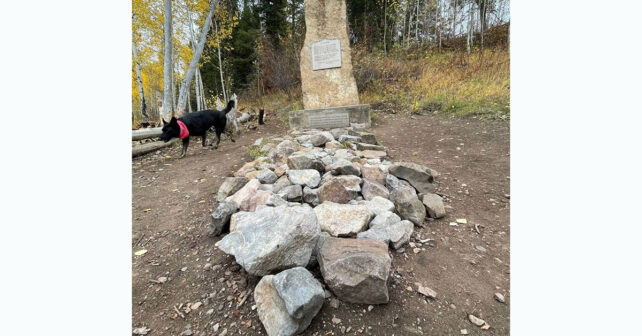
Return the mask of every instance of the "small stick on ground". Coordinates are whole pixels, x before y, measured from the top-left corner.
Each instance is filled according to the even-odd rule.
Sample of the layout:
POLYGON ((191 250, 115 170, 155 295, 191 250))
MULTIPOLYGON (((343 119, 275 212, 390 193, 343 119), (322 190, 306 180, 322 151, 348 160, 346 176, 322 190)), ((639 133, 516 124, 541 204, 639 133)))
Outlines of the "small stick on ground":
POLYGON ((184 319, 186 317, 175 307, 177 306, 173 306, 174 309, 179 316, 184 319))

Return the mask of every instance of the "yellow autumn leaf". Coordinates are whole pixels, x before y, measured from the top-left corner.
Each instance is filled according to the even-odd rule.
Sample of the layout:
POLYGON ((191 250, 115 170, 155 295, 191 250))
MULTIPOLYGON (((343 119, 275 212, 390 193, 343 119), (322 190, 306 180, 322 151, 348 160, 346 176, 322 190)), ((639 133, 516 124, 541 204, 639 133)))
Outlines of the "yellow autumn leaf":
POLYGON ((148 212, 152 210, 153 209, 149 208, 142 211, 147 212, 148 212))
POLYGON ((201 200, 197 203, 201 204, 207 202, 205 200, 201 200))

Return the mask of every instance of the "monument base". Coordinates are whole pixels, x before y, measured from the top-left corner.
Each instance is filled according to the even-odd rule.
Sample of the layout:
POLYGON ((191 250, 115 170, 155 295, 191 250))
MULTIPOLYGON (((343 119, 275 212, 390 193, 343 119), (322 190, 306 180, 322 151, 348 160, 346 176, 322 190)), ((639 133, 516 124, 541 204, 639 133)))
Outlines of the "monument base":
POLYGON ((332 107, 292 111, 289 114, 289 125, 291 130, 314 129, 329 129, 347 127, 352 126, 356 128, 371 128, 371 123, 369 109, 369 104, 360 104, 358 105, 353 105, 332 107))

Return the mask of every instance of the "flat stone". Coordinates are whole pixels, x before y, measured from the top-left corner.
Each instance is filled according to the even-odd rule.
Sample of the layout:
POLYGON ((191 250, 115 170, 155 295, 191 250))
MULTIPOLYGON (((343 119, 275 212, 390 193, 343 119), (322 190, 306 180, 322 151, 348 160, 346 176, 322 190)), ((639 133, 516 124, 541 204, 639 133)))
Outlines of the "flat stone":
POLYGON ((361 151, 366 150, 382 151, 384 152, 386 151, 385 147, 379 145, 363 143, 355 143, 356 149, 361 151))
POLYGON ((327 238, 319 250, 319 265, 324 281, 335 295, 343 301, 355 303, 376 304, 387 303, 389 299, 387 282, 392 260, 388 252, 387 245, 380 241, 368 239, 327 238))
POLYGON ((505 303, 505 299, 503 295, 500 293, 496 293, 495 292, 494 297, 497 301, 501 303, 505 303))
POLYGON ((257 179, 252 179, 244 186, 241 189, 231 196, 228 197, 224 200, 227 202, 235 202, 238 206, 239 210, 244 211, 254 211, 256 207, 261 204, 265 204, 268 198, 272 193, 267 191, 263 191, 258 189, 261 184, 257 179))
POLYGON ((422 200, 423 203, 427 210, 428 216, 432 218, 440 218, 444 217, 446 213, 444 205, 443 200, 439 195, 435 194, 424 194, 422 200))
POLYGON ((389 173, 401 179, 408 181, 418 192, 423 194, 434 193, 435 189, 433 182, 433 177, 429 168, 415 163, 406 162, 394 163, 389 168, 389 173))
POLYGON ((349 192, 352 199, 356 199, 361 191, 360 185, 362 180, 360 177, 352 175, 342 175, 338 176, 334 176, 329 179, 334 179, 340 182, 345 188, 349 192))
POLYGON ((368 159, 375 159, 373 158, 381 159, 386 157, 387 155, 388 154, 384 151, 368 150, 364 150, 357 153, 358 155, 368 159))
POLYGON ((377 196, 385 198, 389 198, 389 192, 387 188, 377 182, 366 179, 363 179, 363 182, 361 186, 361 191, 363 196, 366 200, 370 200, 377 196))
POLYGON ((341 236, 356 236, 357 233, 363 231, 367 226, 372 216, 370 211, 367 207, 360 205, 356 205, 340 204, 327 201, 322 203, 314 208, 321 230, 327 232, 331 235, 336 237, 341 236))
POLYGON ((219 188, 217 195, 217 202, 223 202, 228 196, 232 195, 242 188, 250 180, 244 177, 227 177, 219 188))
POLYGON ((426 209, 422 202, 418 198, 414 189, 410 187, 402 187, 391 192, 390 197, 391 201, 395 204, 395 208, 402 219, 406 219, 418 226, 422 226, 426 216, 426 209))
POLYGON ((321 180, 321 176, 318 171, 313 169, 309 169, 297 170, 292 169, 287 171, 287 175, 289 180, 292 184, 296 184, 309 187, 310 188, 316 188, 319 184, 321 180))
POLYGON ((233 174, 236 177, 243 177, 247 175, 249 173, 256 170, 254 166, 256 163, 256 161, 251 161, 253 162, 248 162, 246 163, 238 170, 233 174))
POLYGON ((229 225, 231 216, 238 210, 237 204, 232 201, 228 202, 222 202, 212 214, 211 217, 211 222, 208 228, 207 234, 211 237, 220 235, 223 230, 229 225))
POLYGON ((436 299, 437 294, 435 291, 428 287, 423 286, 419 283, 415 283, 418 287, 417 292, 418 292, 423 295, 432 299, 436 299))
POLYGON ((215 245, 227 254, 234 255, 236 262, 244 268, 250 274, 262 276, 274 272, 298 266, 307 266, 312 252, 316 245, 320 230, 315 212, 309 206, 300 206, 288 207, 282 206, 274 208, 266 206, 244 215, 239 219, 234 230, 215 245))
POLYGON ((267 169, 263 169, 258 173, 256 177, 259 181, 260 183, 265 184, 271 184, 275 183, 278 178, 276 174, 271 170, 267 169))

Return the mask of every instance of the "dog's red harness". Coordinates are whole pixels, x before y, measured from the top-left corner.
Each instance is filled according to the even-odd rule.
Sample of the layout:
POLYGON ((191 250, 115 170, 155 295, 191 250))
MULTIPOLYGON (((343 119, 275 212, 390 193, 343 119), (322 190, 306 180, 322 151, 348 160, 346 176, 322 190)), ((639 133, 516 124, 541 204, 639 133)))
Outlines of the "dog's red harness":
POLYGON ((184 139, 188 137, 189 136, 189 132, 186 126, 182 121, 178 120, 177 120, 180 130, 179 137, 180 139, 184 139))

